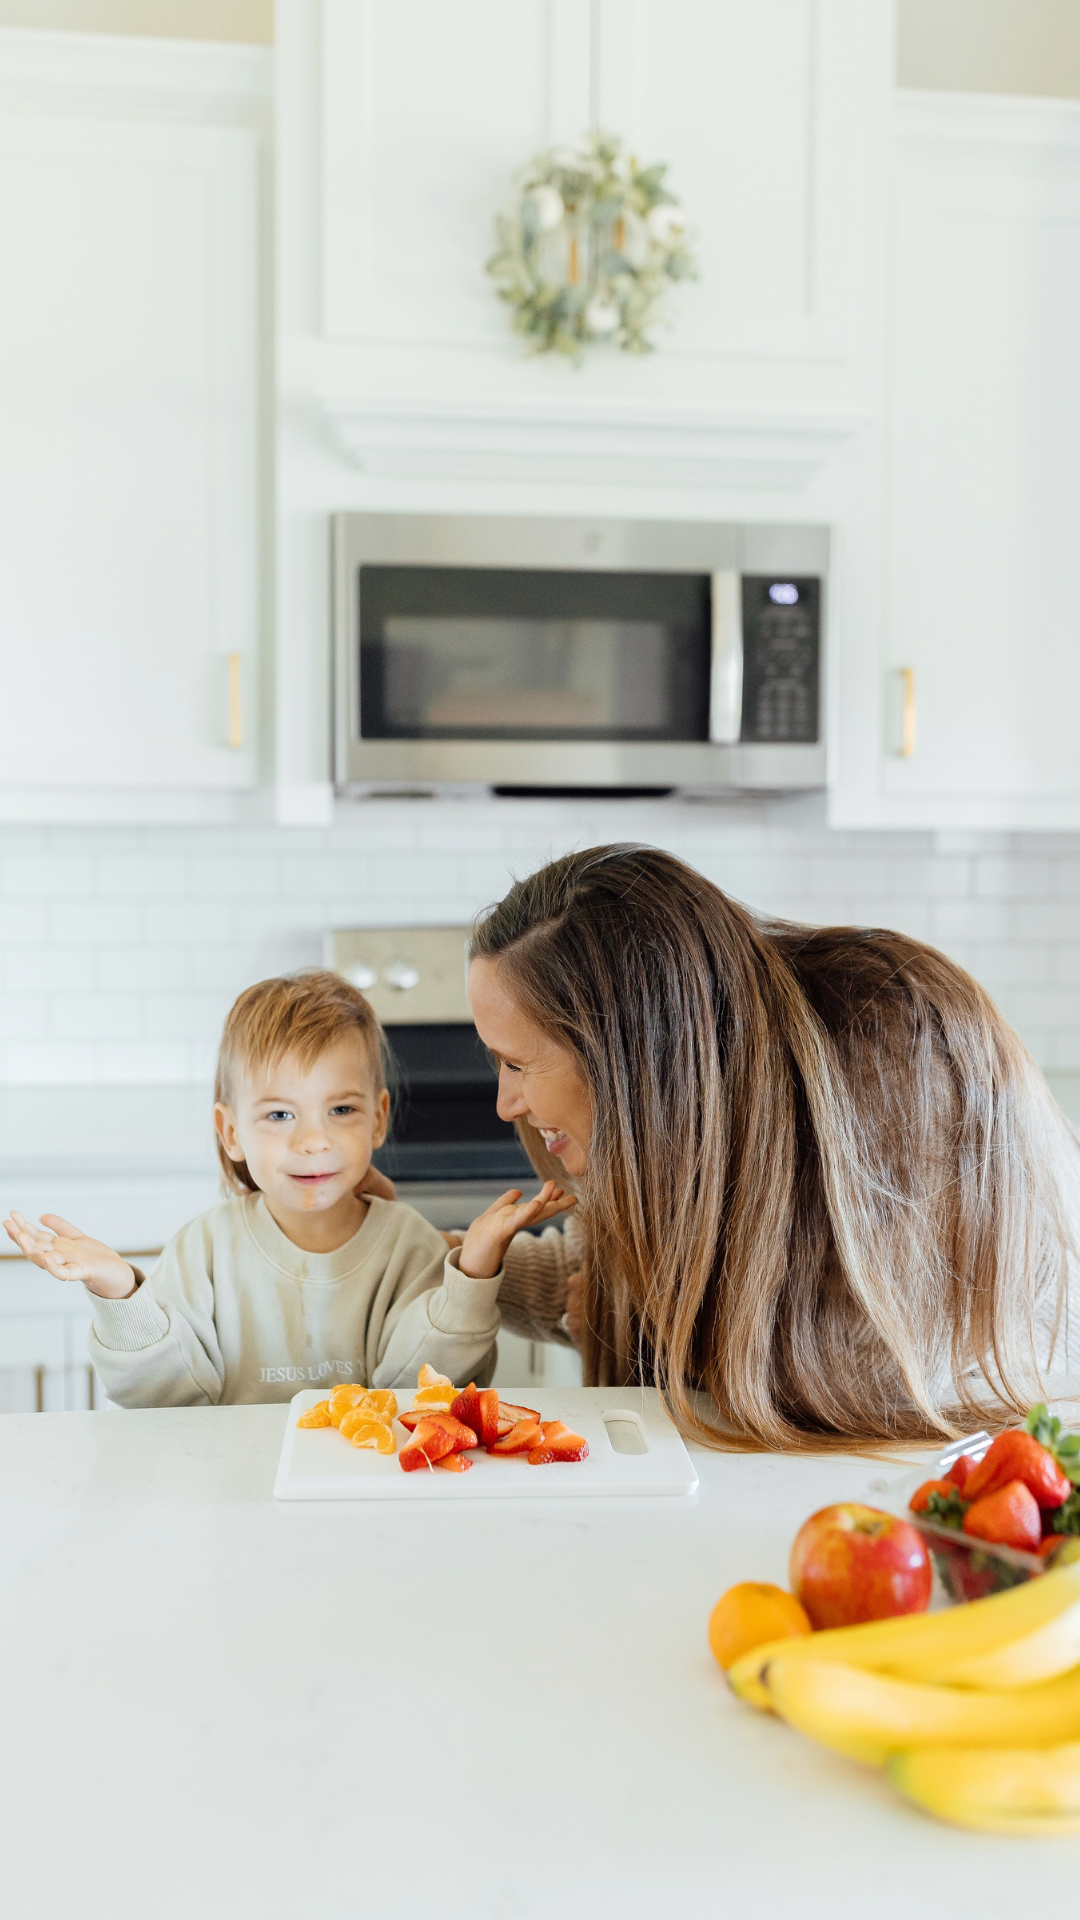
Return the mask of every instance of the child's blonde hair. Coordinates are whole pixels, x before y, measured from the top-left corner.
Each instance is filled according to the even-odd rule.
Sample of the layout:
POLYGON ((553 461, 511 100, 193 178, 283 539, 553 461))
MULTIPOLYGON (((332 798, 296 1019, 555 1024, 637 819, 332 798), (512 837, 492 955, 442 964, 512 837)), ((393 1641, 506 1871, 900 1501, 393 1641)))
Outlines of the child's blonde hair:
MULTIPOLYGON (((268 978, 246 989, 236 1000, 225 1021, 216 1068, 214 1102, 232 1106, 236 1081, 260 1067, 272 1066, 288 1055, 295 1056, 303 1067, 309 1067, 331 1046, 350 1033, 358 1033, 365 1042, 377 1091, 383 1089, 387 1079, 385 1041, 375 1013, 363 994, 335 971, 314 969, 290 975, 268 978)), ((245 1161, 232 1161, 218 1136, 217 1152, 226 1186, 239 1194, 258 1191, 245 1161)))

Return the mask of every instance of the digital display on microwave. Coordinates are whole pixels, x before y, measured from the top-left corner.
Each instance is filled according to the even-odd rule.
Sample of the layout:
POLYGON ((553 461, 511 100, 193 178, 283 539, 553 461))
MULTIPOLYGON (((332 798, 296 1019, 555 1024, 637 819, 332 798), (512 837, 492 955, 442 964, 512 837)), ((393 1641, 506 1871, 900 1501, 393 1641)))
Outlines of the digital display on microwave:
POLYGON ((360 646, 360 735, 367 738, 544 740, 703 741, 709 737, 710 577, 706 574, 363 565, 358 570, 360 646))

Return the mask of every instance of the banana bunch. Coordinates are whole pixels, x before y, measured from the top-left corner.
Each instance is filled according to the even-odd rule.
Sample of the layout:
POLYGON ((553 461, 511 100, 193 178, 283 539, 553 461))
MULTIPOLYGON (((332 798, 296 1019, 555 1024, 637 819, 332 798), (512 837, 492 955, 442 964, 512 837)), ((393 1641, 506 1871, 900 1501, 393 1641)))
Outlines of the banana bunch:
POLYGON ((728 1672, 729 1683, 744 1701, 778 1715, 822 1746, 883 1770, 903 1795, 933 1814, 968 1827, 1011 1834, 1080 1833, 1080 1547, 1078 1542, 1053 1569, 1019 1587, 938 1613, 917 1614, 772 1642, 746 1653, 728 1672))

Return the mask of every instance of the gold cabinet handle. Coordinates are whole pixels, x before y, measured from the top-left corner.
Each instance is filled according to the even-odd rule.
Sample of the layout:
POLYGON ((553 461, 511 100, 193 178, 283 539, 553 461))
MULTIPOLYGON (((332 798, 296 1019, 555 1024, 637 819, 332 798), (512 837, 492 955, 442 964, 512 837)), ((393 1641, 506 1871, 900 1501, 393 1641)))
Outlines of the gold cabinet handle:
POLYGON ((917 744, 917 710, 915 676, 915 668, 907 667, 899 670, 902 692, 901 734, 899 756, 908 760, 915 756, 917 744))
POLYGON ((228 745, 231 751, 240 751, 243 747, 242 701, 242 656, 237 650, 228 655, 229 681, 229 702, 228 745))

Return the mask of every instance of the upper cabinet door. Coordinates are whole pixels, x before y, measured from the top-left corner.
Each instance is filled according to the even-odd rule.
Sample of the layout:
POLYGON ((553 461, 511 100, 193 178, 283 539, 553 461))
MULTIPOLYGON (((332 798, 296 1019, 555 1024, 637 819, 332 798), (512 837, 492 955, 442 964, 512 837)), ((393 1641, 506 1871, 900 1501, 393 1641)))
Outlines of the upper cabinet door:
POLYGON ((878 0, 542 0, 323 0, 319 13, 320 238, 315 326, 325 342, 363 347, 362 359, 336 358, 334 373, 379 393, 440 392, 535 392, 550 399, 483 270, 494 243, 494 216, 511 203, 513 177, 540 149, 581 139, 592 124, 612 130, 643 161, 668 163, 668 183, 686 206, 701 277, 671 291, 656 358, 645 365, 603 355, 573 394, 631 404, 665 397, 746 408, 841 407, 865 399, 868 255, 880 224, 882 109, 890 78, 890 13, 878 0))
POLYGON ((20 110, 13 89, 0 115, 0 248, 4 288, 0 306, 0 697, 4 723, 0 791, 39 789, 230 789, 253 784, 260 613, 260 502, 259 133, 251 126, 186 123, 176 111, 136 118, 127 99, 118 113, 82 98, 79 110, 20 110))
POLYGON ((892 349, 887 668, 884 780, 889 818, 934 824, 1076 826, 1080 821, 1080 113, 1074 104, 915 98, 900 109, 895 219, 894 335, 892 349), (903 685, 908 695, 907 740, 903 736, 903 685))

